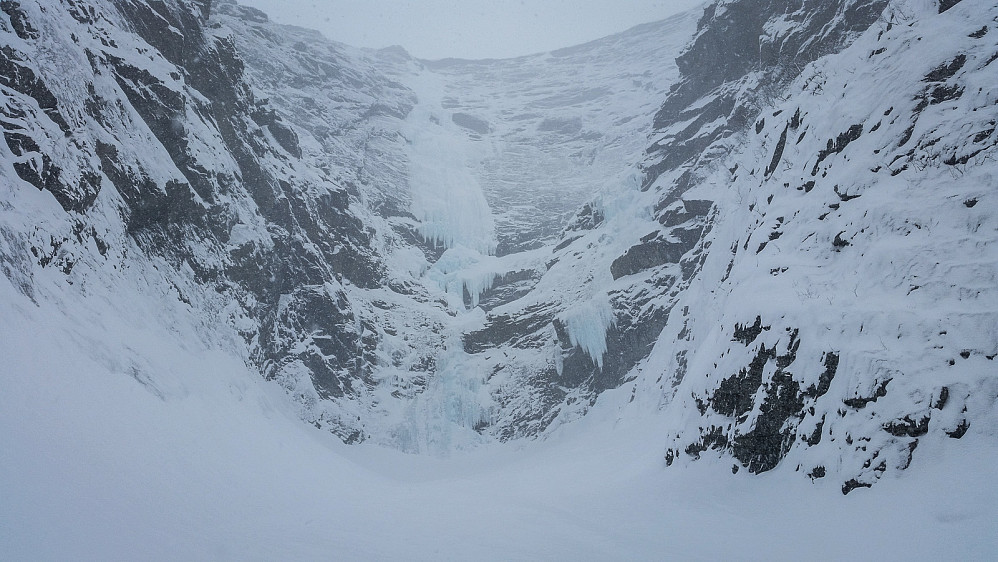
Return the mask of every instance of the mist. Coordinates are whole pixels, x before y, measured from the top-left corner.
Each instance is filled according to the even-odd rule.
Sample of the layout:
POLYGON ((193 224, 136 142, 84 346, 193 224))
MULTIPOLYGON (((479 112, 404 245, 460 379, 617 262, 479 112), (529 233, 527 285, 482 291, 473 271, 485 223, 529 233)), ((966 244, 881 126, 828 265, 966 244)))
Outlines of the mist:
POLYGON ((379 48, 400 44, 414 56, 425 59, 458 58, 475 59, 516 57, 575 45, 622 31, 639 24, 660 20, 703 4, 703 0, 628 0, 621 2, 607 2, 603 0, 425 0, 418 2, 403 0, 239 0, 243 4, 262 9, 276 22, 316 29, 333 40, 360 47, 379 48))

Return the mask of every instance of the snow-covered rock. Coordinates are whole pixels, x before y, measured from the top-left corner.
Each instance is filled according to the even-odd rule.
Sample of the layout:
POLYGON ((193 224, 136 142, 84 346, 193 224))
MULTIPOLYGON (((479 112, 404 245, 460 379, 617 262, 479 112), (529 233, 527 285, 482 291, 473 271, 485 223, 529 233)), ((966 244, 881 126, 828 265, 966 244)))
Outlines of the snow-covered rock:
MULTIPOLYGON (((845 50, 804 64, 793 79, 782 71, 755 70, 720 85, 697 108, 750 84, 752 89, 737 95, 757 102, 742 113, 748 121, 741 129, 688 131, 687 112, 667 103, 659 117, 662 154, 681 137, 698 146, 693 164, 667 171, 656 163, 649 188, 671 198, 679 186, 687 197, 714 200, 712 229, 703 242, 716 250, 707 254, 699 274, 677 300, 684 314, 672 316, 644 367, 664 371, 675 391, 666 462, 684 464, 696 458, 729 458, 734 470, 766 471, 779 466, 817 478, 837 478, 844 494, 917 462, 921 442, 960 439, 970 430, 994 436, 998 338, 994 288, 998 266, 994 197, 998 72, 993 68, 998 42, 980 23, 998 16, 990 3, 965 1, 944 12, 931 2, 895 2, 845 50)), ((788 29, 771 19, 765 29, 788 29)), ((683 57, 693 58, 698 42, 683 57)))

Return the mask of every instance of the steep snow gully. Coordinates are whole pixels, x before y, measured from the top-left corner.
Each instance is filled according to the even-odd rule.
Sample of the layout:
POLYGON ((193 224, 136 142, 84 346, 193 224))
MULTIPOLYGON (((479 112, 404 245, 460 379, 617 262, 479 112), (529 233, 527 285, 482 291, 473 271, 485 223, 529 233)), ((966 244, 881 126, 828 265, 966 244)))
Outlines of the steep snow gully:
POLYGON ((998 205, 998 7, 988 0, 718 0, 692 12, 579 46, 510 60, 416 60, 400 48, 367 51, 333 42, 310 30, 276 25, 263 13, 228 0, 2 0, 0 12, 0 559, 575 559, 756 558, 983 559, 998 556, 998 205))

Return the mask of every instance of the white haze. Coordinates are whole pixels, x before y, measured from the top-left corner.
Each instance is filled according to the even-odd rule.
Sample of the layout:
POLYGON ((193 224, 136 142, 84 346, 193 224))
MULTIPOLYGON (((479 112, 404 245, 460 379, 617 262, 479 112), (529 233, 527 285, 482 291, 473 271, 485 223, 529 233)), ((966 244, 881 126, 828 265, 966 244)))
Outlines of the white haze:
POLYGON ((615 2, 599 0, 423 0, 416 2, 405 0, 238 0, 242 4, 262 9, 276 22, 317 29, 331 39, 356 46, 374 48, 401 45, 414 56, 425 59, 456 58, 474 59, 515 57, 575 45, 618 32, 642 23, 660 20, 702 4, 704 0, 627 0, 615 2))

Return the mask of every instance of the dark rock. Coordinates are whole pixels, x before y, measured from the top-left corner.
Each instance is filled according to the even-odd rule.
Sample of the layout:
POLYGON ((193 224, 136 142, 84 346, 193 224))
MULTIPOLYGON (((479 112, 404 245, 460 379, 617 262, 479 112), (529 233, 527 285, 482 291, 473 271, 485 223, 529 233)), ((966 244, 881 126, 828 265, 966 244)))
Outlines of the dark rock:
MULTIPOLYGON (((512 302, 528 294, 536 284, 540 276, 539 272, 532 270, 508 272, 499 276, 493 281, 492 286, 480 295, 478 306, 487 311, 512 302)), ((470 308, 472 303, 470 297, 465 289, 465 305, 470 308)))
POLYGON ((50 90, 27 64, 26 56, 7 45, 0 47, 0 84, 30 97, 38 103, 38 107, 66 134, 70 134, 70 128, 60 112, 58 101, 50 90))
POLYGON ((863 132, 863 124, 857 124, 852 126, 845 132, 838 135, 834 141, 829 138, 826 149, 820 151, 811 173, 812 176, 816 176, 821 162, 831 155, 841 153, 851 142, 860 138, 863 132))
MULTIPOLYGON (((28 114, 8 105, 0 110, 0 127, 8 147, 13 155, 24 158, 12 163, 15 173, 23 180, 39 189, 50 192, 64 210, 79 213, 85 212, 95 201, 101 189, 101 179, 97 171, 85 168, 76 179, 64 173, 62 168, 46 153, 42 153, 38 143, 26 130, 7 119, 23 119, 28 114)), ((35 133, 40 140, 45 138, 45 133, 35 133)))
POLYGON ((266 127, 281 147, 296 158, 301 159, 302 154, 297 133, 285 123, 277 114, 275 110, 267 105, 258 101, 258 107, 251 113, 250 117, 259 125, 266 127))
POLYGON ((948 431, 946 432, 949 437, 956 439, 961 439, 966 433, 970 426, 969 422, 964 418, 953 431, 948 431))
POLYGON ((934 88, 929 95, 929 101, 931 105, 934 105, 960 98, 964 92, 964 88, 956 84, 948 86, 941 85, 934 88))
POLYGON ((554 312, 549 304, 539 304, 525 308, 520 314, 488 314, 484 328, 464 334, 462 338, 465 351, 472 354, 479 353, 504 345, 529 348, 542 346, 542 340, 535 332, 551 324, 554 319, 554 312))
POLYGON ((552 249, 552 253, 557 252, 567 247, 580 238, 580 236, 570 237, 566 238, 559 243, 552 249))
POLYGON ((875 402, 880 398, 886 396, 887 392, 887 386, 893 379, 888 379, 879 383, 873 395, 869 397, 856 397, 844 400, 843 402, 846 406, 857 409, 861 409, 870 403, 875 402))
POLYGON ((835 353, 830 352, 825 355, 824 362, 825 369, 819 377, 819 381, 817 386, 809 387, 805 393, 808 397, 817 398, 822 396, 827 392, 834 377, 837 371, 839 360, 839 355, 835 353))
POLYGON ((765 345, 761 345, 754 358, 746 369, 742 369, 738 374, 723 379, 709 401, 713 409, 717 412, 738 419, 753 408, 756 393, 762 384, 762 376, 766 363, 775 358, 775 349, 766 349, 765 345))
POLYGON ((851 479, 844 483, 842 487, 842 491, 843 495, 846 495, 852 491, 858 488, 868 488, 872 487, 872 484, 858 481, 857 479, 851 479))
POLYGON ((988 33, 989 29, 986 25, 980 29, 970 34, 969 33, 969 37, 977 39, 984 37, 988 33))
POLYGON ((776 147, 771 162, 765 171, 765 175, 768 176, 775 172, 778 165, 782 157, 786 145, 787 135, 789 128, 789 124, 784 128, 776 147))
POLYGON ((722 428, 713 426, 703 434, 702 438, 696 443, 691 444, 685 449, 685 453, 695 459, 699 459, 701 453, 709 449, 721 450, 727 447, 729 443, 722 428))
POLYGON ((938 13, 942 13, 948 10, 960 2, 962 0, 939 0, 939 6, 938 13))
POLYGON ((693 159, 701 158, 705 149, 718 140, 727 137, 756 123, 760 108, 767 105, 768 97, 795 78, 806 64, 845 46, 857 32, 864 30, 877 20, 886 5, 886 0, 857 1, 839 13, 840 3, 820 0, 791 1, 787 0, 729 1, 721 11, 713 3, 707 7, 699 23, 696 38, 676 61, 682 76, 655 117, 654 127, 662 132, 679 123, 689 123, 680 131, 673 131, 647 151, 656 156, 657 162, 646 168, 645 187, 650 186, 659 175, 693 159), (764 27, 772 13, 799 25, 785 35, 771 36, 764 27), (747 91, 740 80, 748 76, 758 77, 760 85, 747 91), (714 97, 706 103, 695 103, 708 92, 714 97), (745 56, 749 51, 758 55, 745 56))
POLYGON ((587 202, 577 214, 573 221, 565 228, 566 232, 575 231, 584 231, 593 230, 602 224, 604 220, 604 215, 602 211, 591 204, 587 202))
POLYGON ((713 207, 714 203, 713 201, 705 200, 701 200, 683 199, 682 202, 687 213, 695 217, 706 217, 710 212, 713 207))
POLYGON ((684 254, 691 249, 692 245, 681 241, 673 242, 664 239, 658 238, 631 247, 624 255, 619 257, 612 262, 610 270, 614 279, 633 274, 669 263, 678 263, 684 254))
POLYGON ((980 143, 986 141, 996 130, 993 126, 992 128, 981 131, 974 136, 973 143, 980 143))
POLYGON ((760 412, 751 431, 735 437, 732 449, 734 456, 747 466, 750 472, 759 473, 775 468, 790 449, 796 438, 796 431, 786 423, 793 418, 800 418, 803 402, 799 384, 784 369, 795 360, 796 345, 791 342, 787 355, 776 357, 777 369, 772 378, 765 387, 765 397, 760 407, 760 412))
POLYGON ((183 68, 198 56, 205 45, 202 16, 204 4, 197 5, 197 11, 191 11, 173 3, 160 0, 149 0, 140 2, 123 2, 115 4, 141 38, 157 49, 170 62, 183 68))
POLYGON ((905 436, 914 437, 918 437, 927 433, 930 419, 927 415, 916 421, 909 416, 886 423, 883 427, 885 431, 897 437, 905 436))
POLYGON ((790 129, 794 130, 798 130, 802 123, 802 118, 799 107, 796 111, 789 124, 790 129))
POLYGON ((950 392, 948 387, 944 386, 939 390, 939 396, 933 407, 938 410, 944 409, 949 399, 950 392))
POLYGON ((837 185, 833 187, 833 190, 838 197, 839 197, 842 202, 847 202, 860 197, 860 195, 850 195, 846 193, 839 192, 837 185))
POLYGON ((754 324, 750 326, 738 324, 736 324, 732 340, 739 342, 746 346, 750 345, 764 330, 768 331, 770 326, 762 326, 761 316, 757 316, 754 324))
MULTIPOLYGON (((636 298, 627 294, 610 295, 615 313, 615 321, 608 329, 606 335, 607 350, 604 355, 602 369, 593 373, 593 389, 599 392, 623 385, 625 375, 651 352, 668 320, 671 309, 660 304, 649 304, 654 294, 648 294, 636 298)), ((664 285, 671 286, 676 279, 667 276, 664 285)))
POLYGON ((672 465, 675 460, 677 453, 672 449, 668 449, 666 452, 664 457, 667 467, 672 465))
POLYGON ((825 417, 823 415, 821 419, 817 424, 815 428, 811 435, 805 438, 805 442, 810 446, 817 445, 821 440, 825 421, 825 417))
POLYGON ((27 14, 21 9, 20 2, 13 0, 4 0, 0 2, 0 11, 8 15, 15 33, 22 39, 27 40, 37 39, 39 36, 38 30, 31 23, 28 19, 27 14))
POLYGON ((713 202, 705 200, 685 200, 672 197, 668 197, 656 205, 657 219, 662 226, 669 228, 677 227, 686 223, 696 223, 696 219, 708 216, 713 206, 713 202))
POLYGON ((492 129, 490 124, 483 119, 475 116, 463 113, 456 113, 452 115, 452 121, 459 126, 469 130, 480 135, 486 135, 490 133, 492 129))
POLYGON ((928 82, 942 82, 955 75, 966 63, 967 58, 965 54, 960 54, 951 61, 936 68, 931 71, 925 76, 924 80, 928 82))
POLYGON ((261 330, 261 345, 264 350, 269 368, 266 373, 269 378, 275 378, 281 370, 297 363, 309 369, 316 391, 324 398, 341 397, 354 391, 354 385, 370 382, 368 367, 373 357, 364 357, 371 352, 364 347, 354 314, 344 293, 331 291, 325 286, 300 286, 289 295, 284 305, 273 311, 261 330))

